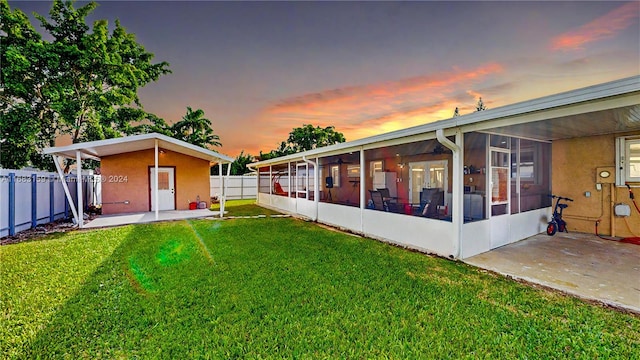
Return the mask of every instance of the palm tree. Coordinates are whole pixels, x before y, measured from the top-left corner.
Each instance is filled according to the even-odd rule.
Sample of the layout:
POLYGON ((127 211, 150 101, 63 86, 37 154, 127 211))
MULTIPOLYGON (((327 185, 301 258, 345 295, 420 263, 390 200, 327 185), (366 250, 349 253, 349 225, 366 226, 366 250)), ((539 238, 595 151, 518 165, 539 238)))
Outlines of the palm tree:
POLYGON ((191 107, 187 107, 187 112, 185 116, 183 116, 182 120, 174 124, 171 128, 174 138, 205 148, 209 146, 221 146, 219 135, 214 134, 210 120, 204 117, 204 111, 200 109, 193 111, 191 107))

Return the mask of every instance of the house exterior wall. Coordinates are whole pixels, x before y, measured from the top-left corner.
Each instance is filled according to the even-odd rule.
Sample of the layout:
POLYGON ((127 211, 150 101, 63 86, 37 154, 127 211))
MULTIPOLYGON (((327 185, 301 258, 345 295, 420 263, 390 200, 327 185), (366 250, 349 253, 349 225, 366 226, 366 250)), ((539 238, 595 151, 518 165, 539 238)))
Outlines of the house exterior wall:
MULTIPOLYGON (((101 162, 101 172, 103 180, 102 207, 103 214, 109 214, 151 211, 149 168, 154 166, 154 149, 145 150, 102 157, 101 162), (130 202, 126 205, 124 201, 130 202)), ((198 194, 201 201, 209 202, 210 182, 210 166, 209 161, 196 158, 167 150, 159 154, 159 167, 175 167, 176 210, 188 210, 190 201, 195 201, 198 194)))
MULTIPOLYGON (((589 233, 594 233, 596 220, 601 219, 598 229, 601 235, 612 235, 622 237, 633 237, 632 231, 640 235, 640 214, 635 210, 626 187, 617 187, 613 184, 602 184, 602 190, 596 190, 597 167, 616 167, 615 141, 616 137, 628 135, 638 135, 638 132, 626 134, 612 134, 554 141, 552 147, 552 188, 554 194, 574 199, 564 211, 564 217, 567 223, 568 230, 589 233), (626 218, 612 217, 613 205, 619 203, 628 204, 631 208, 631 216, 626 218), (591 197, 585 197, 585 192, 591 192, 591 197)), ((640 188, 633 188, 636 198, 636 202, 640 204, 640 188)))

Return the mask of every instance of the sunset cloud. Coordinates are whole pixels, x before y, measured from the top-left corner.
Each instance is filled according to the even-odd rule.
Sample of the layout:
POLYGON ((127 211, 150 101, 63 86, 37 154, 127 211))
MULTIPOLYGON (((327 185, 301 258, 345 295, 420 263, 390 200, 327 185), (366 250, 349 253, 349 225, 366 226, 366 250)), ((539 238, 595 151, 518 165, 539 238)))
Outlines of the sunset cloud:
MULTIPOLYGON (((475 96, 485 91, 479 88, 486 88, 485 81, 495 75, 504 72, 504 65, 497 63, 488 63, 470 69, 454 68, 450 71, 406 78, 398 80, 355 86, 348 86, 305 94, 276 101, 252 119, 254 128, 259 136, 256 140, 262 143, 272 143, 274 149, 280 141, 284 140, 292 128, 307 124, 318 126, 336 126, 336 130, 342 132, 349 141, 452 117, 455 108, 459 107, 462 114, 471 112, 476 101, 475 96), (259 130, 268 126, 268 131, 259 130)), ((271 149, 261 149, 267 151, 271 149)))
POLYGON ((297 112, 308 110, 318 110, 325 107, 339 106, 346 104, 353 105, 354 102, 386 100, 407 95, 417 95, 426 92, 433 96, 450 89, 453 85, 474 80, 503 71, 502 65, 494 62, 474 69, 465 71, 458 69, 451 72, 413 77, 391 82, 358 86, 345 87, 317 92, 281 100, 270 108, 268 112, 277 113, 297 112))
POLYGON ((618 33, 633 24, 640 14, 640 2, 634 1, 623 5, 596 19, 578 28, 553 38, 551 42, 551 49, 567 51, 583 49, 585 44, 596 41, 613 37, 618 33))

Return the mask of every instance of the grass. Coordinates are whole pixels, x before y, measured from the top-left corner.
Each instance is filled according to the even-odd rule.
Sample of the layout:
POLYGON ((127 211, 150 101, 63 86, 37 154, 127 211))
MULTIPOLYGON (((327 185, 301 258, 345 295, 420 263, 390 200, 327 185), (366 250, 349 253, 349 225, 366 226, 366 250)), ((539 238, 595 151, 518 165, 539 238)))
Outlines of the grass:
POLYGON ((638 359, 640 354, 640 318, 488 274, 466 265, 405 250, 379 242, 330 231, 292 217, 251 219, 179 221, 55 235, 42 240, 0 247, 0 353, 7 358, 329 358, 586 358, 638 359))
MULTIPOLYGON (((230 200, 226 202, 225 208, 226 216, 240 216, 275 215, 279 214, 278 212, 268 209, 260 207, 255 205, 255 199, 246 199, 244 200, 230 200)), ((220 207, 220 203, 215 203, 210 206, 210 210, 215 211, 219 211, 220 207)))

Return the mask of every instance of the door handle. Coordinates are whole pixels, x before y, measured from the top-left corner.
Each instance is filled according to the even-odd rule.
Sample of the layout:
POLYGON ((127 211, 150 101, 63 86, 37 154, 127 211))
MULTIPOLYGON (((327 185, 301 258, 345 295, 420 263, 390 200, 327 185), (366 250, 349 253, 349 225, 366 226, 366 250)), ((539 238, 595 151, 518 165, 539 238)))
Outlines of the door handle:
POLYGON ((171 192, 173 195, 175 190, 173 188, 172 187, 171 192))

